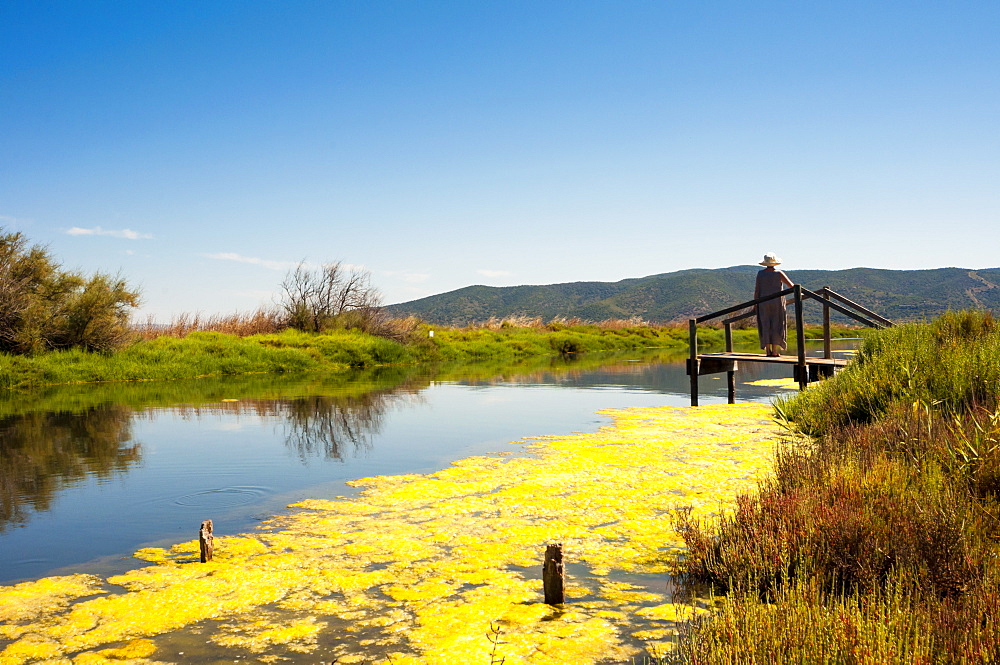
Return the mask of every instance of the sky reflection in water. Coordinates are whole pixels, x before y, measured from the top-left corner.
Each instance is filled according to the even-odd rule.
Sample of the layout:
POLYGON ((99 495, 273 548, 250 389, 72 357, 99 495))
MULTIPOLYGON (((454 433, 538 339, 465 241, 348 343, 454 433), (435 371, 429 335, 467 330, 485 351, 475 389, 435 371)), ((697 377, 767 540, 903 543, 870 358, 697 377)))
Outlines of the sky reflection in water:
MULTIPOLYGON (((594 430, 608 421, 594 412, 604 408, 688 404, 688 381, 680 361, 666 362, 660 351, 580 359, 545 359, 515 368, 474 367, 456 373, 403 370, 357 373, 350 377, 242 377, 151 386, 77 387, 47 391, 37 402, 50 411, 34 411, 24 398, 6 405, 8 416, 0 419, 0 466, 4 489, 0 499, 0 581, 9 582, 72 569, 106 573, 135 565, 128 555, 145 544, 170 544, 195 537, 200 520, 212 518, 220 535, 242 532, 297 500, 350 494, 344 481, 364 476, 433 471, 454 460, 489 451, 519 450, 521 437, 594 430)), ((725 401, 724 375, 701 378, 703 404, 725 401)), ((784 376, 787 370, 746 364, 738 376, 741 383, 784 376)), ((773 388, 739 385, 739 399, 770 399, 773 388)))

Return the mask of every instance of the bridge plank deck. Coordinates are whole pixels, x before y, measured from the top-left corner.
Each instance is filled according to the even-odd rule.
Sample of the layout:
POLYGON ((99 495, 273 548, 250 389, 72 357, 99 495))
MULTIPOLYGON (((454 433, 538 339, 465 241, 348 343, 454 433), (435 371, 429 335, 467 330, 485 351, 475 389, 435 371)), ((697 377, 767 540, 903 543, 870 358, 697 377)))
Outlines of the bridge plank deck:
MULTIPOLYGON (((763 354, 735 352, 718 352, 697 355, 698 359, 704 359, 709 358, 723 360, 731 360, 747 362, 777 363, 794 365, 799 362, 798 356, 784 355, 769 357, 763 354)), ((849 363, 849 358, 826 358, 806 356, 805 361, 807 365, 843 367, 849 363)))

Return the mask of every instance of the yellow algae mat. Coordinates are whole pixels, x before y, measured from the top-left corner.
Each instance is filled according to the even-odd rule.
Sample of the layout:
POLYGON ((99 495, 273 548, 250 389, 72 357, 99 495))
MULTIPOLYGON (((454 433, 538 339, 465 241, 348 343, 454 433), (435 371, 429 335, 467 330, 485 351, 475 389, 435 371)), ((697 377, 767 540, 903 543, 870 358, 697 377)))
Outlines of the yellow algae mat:
POLYGON ((800 384, 793 378, 778 378, 776 379, 764 379, 746 382, 745 385, 749 385, 787 389, 798 389, 800 384))
POLYGON ((625 662, 668 644, 678 621, 690 616, 699 606, 671 603, 667 562, 681 544, 671 526, 670 512, 684 505, 703 515, 720 510, 769 471, 780 433, 768 405, 750 403, 689 408, 636 408, 603 412, 615 422, 597 432, 531 440, 527 456, 494 455, 464 459, 435 474, 376 477, 355 481, 363 490, 356 498, 303 501, 248 535, 216 538, 216 560, 200 565, 196 541, 135 554, 153 564, 105 579, 90 575, 53 577, 0 588, 0 664, 41 663, 327 662, 348 663, 570 663, 625 662), (558 609, 544 604, 539 572, 546 543, 563 542, 567 564, 567 603, 558 609))

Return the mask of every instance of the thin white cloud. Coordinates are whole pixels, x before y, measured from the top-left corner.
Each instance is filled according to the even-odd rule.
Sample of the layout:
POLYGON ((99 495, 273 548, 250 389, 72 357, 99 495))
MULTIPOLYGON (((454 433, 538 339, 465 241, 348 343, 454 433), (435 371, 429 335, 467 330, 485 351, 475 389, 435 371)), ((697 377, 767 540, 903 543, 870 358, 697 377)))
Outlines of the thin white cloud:
POLYGON ((508 271, 502 270, 495 270, 481 269, 476 271, 479 274, 484 276, 494 278, 511 276, 509 275, 513 274, 508 271))
POLYGON ((99 226, 91 228, 73 227, 66 231, 66 234, 74 236, 81 236, 85 235, 94 236, 106 236, 131 240, 146 239, 153 239, 152 234, 140 233, 127 228, 119 230, 105 229, 99 226))
POLYGON ((209 253, 202 255, 209 259, 231 261, 260 266, 271 270, 284 271, 294 269, 301 262, 291 261, 282 261, 243 256, 237 253, 227 252, 222 252, 218 253, 209 253))

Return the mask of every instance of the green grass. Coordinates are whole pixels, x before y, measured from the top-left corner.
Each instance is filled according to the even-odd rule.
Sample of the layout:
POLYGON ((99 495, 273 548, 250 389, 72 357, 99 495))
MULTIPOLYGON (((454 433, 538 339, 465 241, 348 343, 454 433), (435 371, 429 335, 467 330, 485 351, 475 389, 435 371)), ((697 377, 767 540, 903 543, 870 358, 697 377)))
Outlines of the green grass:
POLYGON ((833 381, 821 382, 802 395, 779 404, 784 413, 806 432, 821 433, 839 425, 875 421, 895 405, 920 403, 940 405, 939 409, 960 414, 975 405, 984 406, 996 405, 1000 392, 1000 327, 987 312, 950 312, 929 323, 911 323, 876 332, 863 332, 865 339, 850 370, 840 373, 833 381))
MULTIPOLYGON (((286 373, 428 363, 466 363, 493 360, 507 363, 530 357, 656 348, 680 352, 687 348, 687 327, 667 326, 602 327, 597 325, 565 325, 553 323, 543 327, 439 328, 419 327, 408 342, 402 343, 353 330, 336 330, 320 333, 306 333, 294 330, 242 337, 216 332, 193 332, 183 337, 166 336, 137 342, 115 353, 95 353, 76 349, 21 356, 0 353, 0 389, 27 389, 45 385, 118 381, 151 381, 260 373, 286 373)), ((699 328, 699 351, 721 350, 724 336, 720 329, 699 328)), ((739 346, 753 348, 757 342, 755 330, 736 330, 733 341, 739 346)), ((821 334, 819 329, 807 329, 807 338, 813 339, 821 334)))
POLYGON ((496 330, 484 329, 435 329, 435 336, 416 345, 424 350, 428 359, 442 359, 451 361, 506 357, 511 358, 530 356, 634 349, 651 347, 680 348, 686 346, 687 332, 675 327, 644 327, 612 329, 589 325, 566 326, 551 324, 544 329, 509 327, 496 330))
POLYGON ((740 497, 735 512, 702 524, 681 513, 676 520, 690 551, 677 570, 691 588, 707 585, 725 596, 715 617, 692 626, 680 645, 684 658, 695 663, 778 662, 885 663, 907 662, 960 663, 997 662, 1000 639, 1000 565, 996 556, 1000 532, 1000 328, 987 312, 951 312, 927 324, 911 324, 867 335, 856 362, 830 380, 778 403, 778 410, 813 438, 779 446, 774 476, 754 494, 740 497))
POLYGON ((684 352, 666 349, 646 349, 627 352, 592 353, 569 356, 530 356, 514 360, 495 358, 474 362, 447 362, 365 367, 344 371, 318 371, 287 373, 257 373, 232 376, 204 376, 196 380, 118 381, 39 386, 28 391, 16 390, 0 391, 0 418, 39 412, 82 413, 107 404, 113 404, 135 409, 182 404, 193 406, 215 404, 224 399, 256 400, 291 399, 306 397, 363 397, 369 393, 401 389, 418 391, 436 381, 490 382, 497 380, 531 380, 535 374, 565 374, 612 365, 625 359, 669 362, 684 358, 684 352))
POLYGON ((782 590, 772 604, 753 604, 730 598, 720 599, 719 607, 712 616, 687 627, 680 638, 681 648, 670 658, 658 662, 731 665, 783 663, 873 664, 990 663, 1000 658, 1000 619, 988 600, 969 595, 959 600, 939 598, 898 584, 864 595, 847 596, 832 594, 807 581, 782 590))
POLYGON ((182 338, 164 337, 138 342, 118 352, 103 354, 74 350, 52 352, 29 357, 0 355, 0 388, 28 388, 43 385, 116 381, 145 381, 261 373, 285 373, 413 363, 418 358, 410 348, 386 339, 351 331, 311 334, 290 330, 275 334, 241 337, 219 333, 197 332, 182 338))
POLYGON ((212 332, 195 332, 181 338, 166 336, 138 342, 116 353, 104 354, 77 350, 57 351, 30 356, 0 355, 0 388, 31 388, 56 384, 162 380, 261 373, 291 373, 315 371, 337 371, 355 368, 425 364, 463 364, 489 360, 505 364, 533 357, 550 357, 569 352, 589 352, 646 348, 683 349, 680 333, 674 328, 639 328, 631 330, 607 330, 588 325, 556 329, 507 328, 497 331, 481 329, 436 329, 432 338, 425 327, 407 344, 350 330, 310 333, 288 330, 278 333, 244 337, 212 332))
POLYGON ((319 368, 318 359, 298 350, 267 346, 248 338, 241 339, 216 333, 195 333, 183 339, 165 337, 150 341, 137 343, 119 352, 108 354, 91 353, 76 349, 46 353, 29 357, 0 355, 0 388, 19 388, 53 384, 108 381, 159 380, 242 373, 302 371, 319 368))

